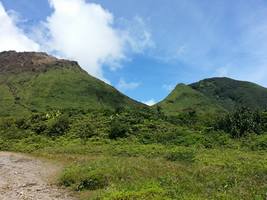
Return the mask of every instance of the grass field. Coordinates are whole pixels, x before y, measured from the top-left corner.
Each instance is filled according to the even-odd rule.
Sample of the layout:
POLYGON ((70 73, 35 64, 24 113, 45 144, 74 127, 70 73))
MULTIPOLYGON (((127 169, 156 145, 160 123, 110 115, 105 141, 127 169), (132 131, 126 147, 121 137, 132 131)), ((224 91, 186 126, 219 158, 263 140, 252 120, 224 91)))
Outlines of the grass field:
POLYGON ((69 187, 73 190, 78 192, 82 200, 97 199, 128 200, 143 199, 147 200, 158 199, 191 199, 224 199, 265 200, 267 188, 267 151, 254 151, 240 147, 239 145, 229 148, 204 148, 200 146, 183 146, 152 144, 141 144, 134 141, 122 140, 118 141, 102 140, 90 140, 86 144, 79 140, 69 140, 65 138, 59 138, 53 141, 45 138, 39 138, 39 142, 36 140, 34 145, 31 141, 23 140, 13 145, 14 150, 19 151, 29 152, 35 155, 63 162, 66 167, 58 179, 59 184, 69 187))

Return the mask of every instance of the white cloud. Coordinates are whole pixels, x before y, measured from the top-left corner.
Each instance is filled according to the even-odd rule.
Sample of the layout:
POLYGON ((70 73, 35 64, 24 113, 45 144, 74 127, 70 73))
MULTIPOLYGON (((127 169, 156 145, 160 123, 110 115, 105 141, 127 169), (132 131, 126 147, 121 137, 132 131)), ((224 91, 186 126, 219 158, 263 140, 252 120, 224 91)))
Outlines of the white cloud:
POLYGON ((37 27, 35 30, 35 38, 42 43, 42 48, 58 56, 78 61, 83 68, 92 75, 93 75, 107 82, 104 77, 103 72, 103 65, 108 66, 111 70, 115 70, 120 67, 121 67, 120 62, 127 59, 129 51, 135 53, 140 53, 146 48, 150 48, 150 34, 146 29, 141 17, 136 23, 126 27, 114 28, 115 20, 113 16, 109 11, 104 9, 101 5, 93 3, 88 3, 84 0, 49 0, 50 4, 54 11, 41 26, 37 27), (133 32, 133 30, 136 25, 139 32, 133 32))
POLYGON ((136 88, 140 86, 140 83, 136 82, 127 82, 123 79, 120 79, 118 84, 117 87, 119 89, 123 91, 136 89, 136 88))
POLYGON ((44 48, 51 52, 56 52, 59 56, 70 59, 77 60, 83 68, 93 75, 103 79, 103 73, 102 68, 103 64, 108 64, 112 65, 118 62, 124 58, 123 46, 123 42, 120 37, 119 31, 113 28, 114 19, 112 14, 97 4, 92 3, 88 3, 84 0, 50 0, 50 5, 54 10, 51 16, 49 16, 44 24, 43 30, 38 27, 36 32, 41 32, 43 39, 42 43, 44 48), (48 34, 44 35, 45 28, 48 34))
POLYGON ((25 34, 15 23, 22 21, 19 13, 12 11, 6 12, 0 1, 0 51, 8 50, 27 51, 44 51, 59 57, 78 61, 81 66, 90 74, 108 82, 104 77, 103 72, 103 66, 108 66, 111 70, 115 70, 121 67, 121 61, 130 60, 128 57, 130 53, 141 53, 147 48, 152 47, 152 41, 150 32, 146 29, 146 25, 142 18, 138 17, 128 21, 122 26, 116 26, 117 24, 113 16, 109 11, 104 9, 101 5, 93 3, 87 3, 86 0, 48 0, 52 9, 52 13, 45 21, 41 22, 38 26, 32 27, 32 33, 25 34))
POLYGON ((152 106, 156 104, 156 101, 153 99, 151 99, 147 101, 142 102, 145 104, 149 106, 152 106))
POLYGON ((10 50, 23 51, 38 51, 39 49, 39 45, 32 40, 26 36, 24 32, 16 26, 16 20, 9 16, 5 10, 1 2, 0 3, 0 51, 10 50))

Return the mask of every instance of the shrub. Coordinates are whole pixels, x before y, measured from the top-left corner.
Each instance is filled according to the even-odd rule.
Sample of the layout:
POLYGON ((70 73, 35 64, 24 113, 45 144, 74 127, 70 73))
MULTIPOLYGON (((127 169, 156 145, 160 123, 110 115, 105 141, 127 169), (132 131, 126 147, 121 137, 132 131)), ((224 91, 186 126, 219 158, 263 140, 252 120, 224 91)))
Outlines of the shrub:
POLYGON ((248 142, 251 144, 249 144, 251 149, 254 150, 267 150, 267 133, 266 133, 262 135, 258 135, 252 138, 251 137, 252 141, 248 142))
POLYGON ((84 141, 86 141, 96 135, 95 131, 90 123, 87 123, 83 124, 80 128, 80 129, 77 133, 80 138, 84 141))
POLYGON ((261 130, 261 116, 259 112, 254 112, 248 108, 244 107, 240 107, 242 108, 238 108, 235 112, 231 113, 219 120, 217 124, 216 123, 216 128, 224 131, 228 133, 230 133, 233 138, 239 138, 244 136, 248 133, 255 133, 259 134, 261 130))
POLYGON ((108 184, 108 179, 102 172, 97 170, 98 169, 93 169, 89 167, 85 166, 81 166, 77 165, 79 166, 73 166, 66 168, 60 178, 60 183, 67 187, 72 186, 75 190, 79 191, 84 190, 94 190, 103 188, 107 186, 108 184))
POLYGON ((110 139, 113 139, 124 138, 128 136, 127 131, 128 133, 128 129, 127 124, 123 123, 120 121, 116 119, 114 120, 112 120, 110 130, 109 135, 108 135, 110 139))
POLYGON ((47 133, 48 136, 59 136, 64 135, 69 128, 69 122, 70 124, 68 117, 66 115, 62 115, 54 119, 51 119, 48 124, 48 128, 47 133))
POLYGON ((234 143, 233 144, 233 140, 230 135, 224 132, 220 131, 208 131, 210 132, 205 132, 204 137, 202 139, 201 144, 206 148, 224 147, 233 147, 234 143))

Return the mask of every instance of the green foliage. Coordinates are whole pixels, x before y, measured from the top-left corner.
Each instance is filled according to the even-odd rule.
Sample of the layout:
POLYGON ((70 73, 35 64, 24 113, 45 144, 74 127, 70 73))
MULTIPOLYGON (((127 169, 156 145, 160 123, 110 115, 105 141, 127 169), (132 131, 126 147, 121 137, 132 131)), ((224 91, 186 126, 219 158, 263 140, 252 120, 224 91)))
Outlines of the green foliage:
POLYGON ((136 191, 127 191, 129 190, 121 191, 117 191, 115 190, 105 195, 105 197, 97 198, 95 199, 114 200, 152 200, 150 199, 157 200, 170 200, 170 198, 166 197, 166 193, 161 187, 154 183, 155 184, 149 184, 145 185, 145 187, 136 191))
POLYGON ((267 106, 267 89, 256 84, 248 82, 243 81, 239 81, 228 78, 212 78, 210 79, 206 79, 190 85, 196 91, 200 92, 208 98, 213 101, 218 105, 220 105, 224 108, 229 111, 233 111, 237 107, 248 107, 253 110, 258 110, 256 109, 264 110, 267 106))
MULTIPOLYGON (((60 184, 79 192, 86 199, 125 199, 129 200, 142 199, 167 199, 241 199, 248 200, 257 198, 262 200, 266 191, 267 170, 266 153, 266 134, 259 135, 255 134, 245 136, 239 140, 232 139, 230 134, 216 130, 211 127, 188 125, 181 125, 162 114, 149 109, 136 110, 124 109, 117 113, 109 110, 92 110, 88 111, 76 110, 52 111, 44 113, 36 113, 31 116, 17 119, 13 118, 0 118, 0 150, 28 152, 54 159, 59 159, 69 164, 63 172, 59 179, 60 184), (114 137, 109 137, 113 130, 114 137)), ((261 114, 261 125, 265 123, 261 114)))
POLYGON ((72 186, 75 190, 79 191, 87 189, 90 190, 94 190, 103 188, 107 186, 108 182, 107 177, 106 177, 97 169, 93 169, 86 166, 72 166, 68 168, 62 173, 60 180, 60 183, 66 186, 72 186))
POLYGON ((59 179, 60 184, 79 192, 85 199, 142 200, 152 200, 189 199, 193 200, 216 199, 233 200, 240 199, 249 200, 253 199, 262 200, 266 197, 267 185, 267 112, 263 112, 267 105, 267 89, 251 83, 224 78, 207 79, 191 85, 179 84, 167 98, 158 104, 150 108, 135 101, 122 94, 112 87, 89 75, 78 67, 66 65, 59 68, 52 65, 45 71, 0 74, 0 150, 26 152, 64 161, 67 165, 59 179), (236 112, 227 113, 238 106, 242 106, 236 112))
POLYGON ((189 86, 182 84, 178 84, 174 90, 162 101, 159 103, 155 105, 155 107, 160 106, 162 112, 169 116, 178 116, 184 113, 185 113, 185 117, 181 116, 182 118, 186 117, 188 118, 196 115, 201 118, 204 116, 206 117, 211 115, 212 116, 218 113, 219 112, 225 112, 224 109, 213 100, 212 100, 196 90, 193 89, 189 86))
POLYGON ((262 123, 261 116, 259 112, 256 112, 249 109, 250 108, 241 107, 234 112, 227 115, 225 117, 218 121, 217 128, 223 130, 228 133, 229 133, 235 138, 239 138, 244 136, 249 133, 255 133, 259 134, 263 128, 261 127, 262 123))
POLYGON ((266 152, 267 148, 267 133, 265 133, 261 135, 252 135, 248 138, 243 139, 246 141, 243 141, 243 145, 246 146, 251 147, 249 148, 255 151, 256 150, 265 150, 266 152))
POLYGON ((95 136, 96 136, 95 130, 94 129, 91 123, 85 122, 83 123, 81 123, 79 127, 78 126, 76 130, 75 131, 75 135, 76 133, 78 137, 82 139, 82 141, 86 141, 91 138, 95 136))
POLYGON ((146 106, 133 100, 122 94, 112 87, 97 79, 89 75, 84 71, 80 70, 78 67, 76 68, 65 66, 61 68, 55 68, 52 64, 46 72, 32 72, 0 74, 0 91, 1 95, 0 100, 0 116, 21 116, 30 115, 36 112, 48 112, 52 110, 79 109, 85 110, 92 109, 101 109, 105 108, 114 110, 119 107, 124 108, 134 108, 138 109, 146 106))
POLYGON ((165 156, 166 159, 170 161, 175 161, 186 162, 190 162, 188 163, 194 162, 195 157, 195 153, 192 150, 184 149, 181 151, 182 150, 176 151, 168 152, 165 156))
POLYGON ((64 135, 69 128, 69 121, 68 116, 64 115, 61 115, 56 118, 52 119, 49 120, 47 124, 47 128, 46 132, 48 136, 57 137, 55 136, 60 136, 64 135))
MULTIPOLYGON (((97 181, 100 185, 96 187, 90 187, 86 189, 90 191, 90 198, 95 199, 166 199, 240 199, 248 200, 257 198, 264 199, 266 190, 266 171, 267 167, 266 153, 260 154, 254 154, 237 150, 204 150, 198 149, 194 154, 193 162, 184 160, 184 153, 181 160, 180 153, 175 162, 167 162, 159 158, 129 157, 114 157, 110 156, 91 159, 87 162, 82 161, 78 164, 72 165, 66 168, 61 177, 61 183, 66 183, 74 189, 88 180, 95 180, 91 177, 105 177, 103 182, 97 181)), ((165 152, 169 149, 165 147, 165 152)), ((178 152, 183 152, 181 148, 178 152)))
POLYGON ((117 120, 119 119, 115 119, 111 121, 111 126, 110 130, 109 135, 108 135, 110 139, 114 139, 123 138, 127 137, 128 133, 128 129, 127 124, 124 124, 123 121, 117 120))

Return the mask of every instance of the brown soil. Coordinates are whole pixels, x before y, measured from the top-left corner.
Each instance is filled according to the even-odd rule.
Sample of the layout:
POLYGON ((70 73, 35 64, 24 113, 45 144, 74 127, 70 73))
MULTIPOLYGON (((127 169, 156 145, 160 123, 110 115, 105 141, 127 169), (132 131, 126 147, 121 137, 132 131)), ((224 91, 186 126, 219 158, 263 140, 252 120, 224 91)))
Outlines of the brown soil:
POLYGON ((32 72, 43 72, 47 71, 50 67, 57 68, 69 67, 81 69, 78 64, 78 63, 74 61, 70 61, 62 59, 58 59, 45 53, 39 52, 23 52, 9 51, 5 51, 0 53, 0 74, 7 73, 11 73, 32 72))

